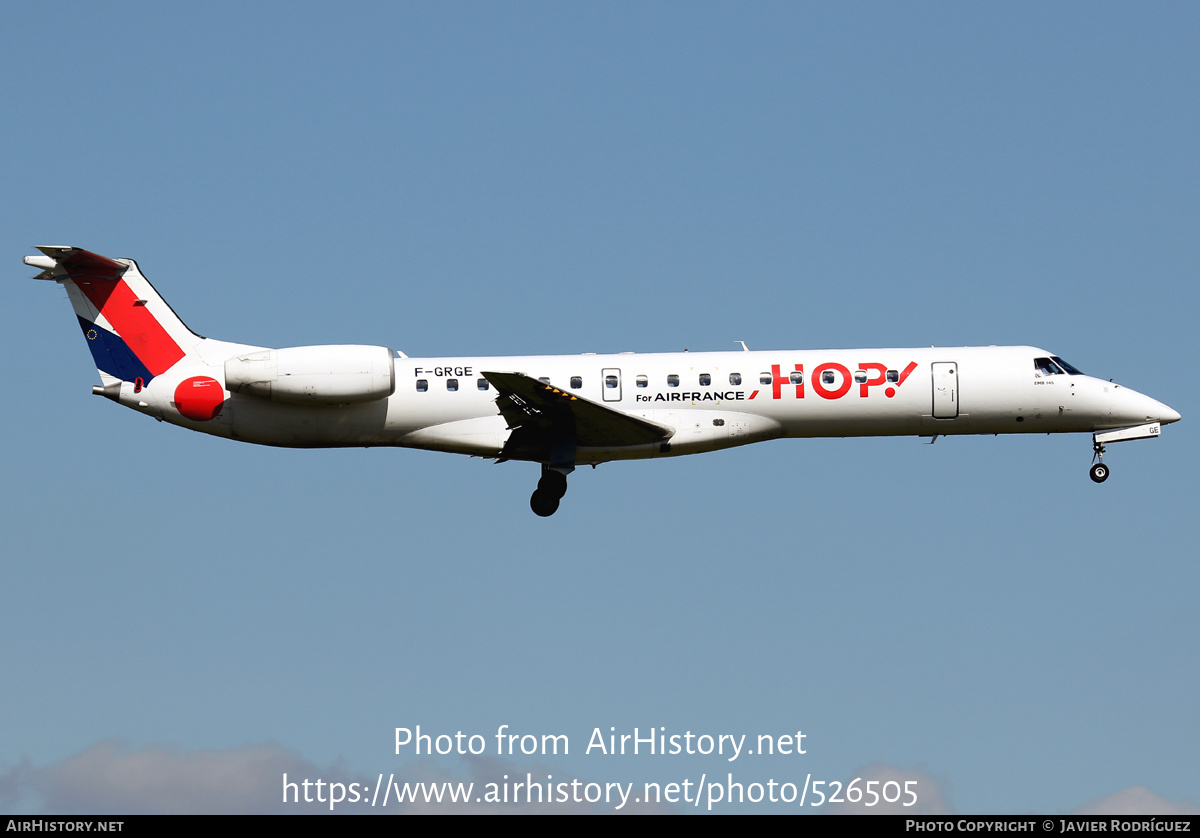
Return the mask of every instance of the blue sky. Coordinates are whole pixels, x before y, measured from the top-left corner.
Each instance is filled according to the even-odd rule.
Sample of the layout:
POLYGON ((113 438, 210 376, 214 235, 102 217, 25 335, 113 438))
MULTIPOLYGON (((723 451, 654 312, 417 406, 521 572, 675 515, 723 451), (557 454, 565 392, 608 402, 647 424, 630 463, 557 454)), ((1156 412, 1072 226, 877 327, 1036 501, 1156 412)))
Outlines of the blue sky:
POLYGON ((0 451, 5 583, 0 589, 0 808, 12 811, 278 811, 281 771, 347 782, 386 776, 488 780, 500 772, 644 783, 733 773, 738 781, 918 777, 924 806, 958 813, 1073 812, 1106 799, 1167 813, 1200 807, 1197 634, 1195 382, 1200 164, 1200 12, 1191 4, 398 4, 116 4, 6 5, 3 85, 0 238, 11 276, 3 339, 14 370, 0 451), (380 343, 416 356, 735 349, 1031 344, 1162 400, 1185 416, 1159 439, 1111 447, 1112 479, 1093 486, 1087 436, 782 441, 676 461, 614 464, 576 474, 559 514, 541 521, 527 510, 536 468, 405 450, 291 451, 242 446, 158 424, 88 394, 97 377, 63 293, 19 263, 38 244, 69 244, 133 259, 194 330, 256 345, 380 343), (803 757, 606 757, 582 753, 593 730, 662 727, 669 733, 807 734, 803 757), (476 760, 395 755, 393 729, 419 725, 426 731, 567 733, 570 756, 476 760))

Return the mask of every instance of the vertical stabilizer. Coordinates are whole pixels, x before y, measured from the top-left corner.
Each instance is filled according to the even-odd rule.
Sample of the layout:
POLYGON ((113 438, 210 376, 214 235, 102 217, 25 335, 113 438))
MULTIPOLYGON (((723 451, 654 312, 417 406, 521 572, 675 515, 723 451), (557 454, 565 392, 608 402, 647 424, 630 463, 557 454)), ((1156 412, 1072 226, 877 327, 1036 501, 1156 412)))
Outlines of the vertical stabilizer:
POLYGON ((38 278, 58 281, 65 288, 103 381, 106 385, 119 381, 133 382, 139 389, 196 350, 203 338, 188 329, 142 274, 133 260, 107 258, 76 247, 38 246, 44 256, 25 257, 26 264, 43 269, 38 278))

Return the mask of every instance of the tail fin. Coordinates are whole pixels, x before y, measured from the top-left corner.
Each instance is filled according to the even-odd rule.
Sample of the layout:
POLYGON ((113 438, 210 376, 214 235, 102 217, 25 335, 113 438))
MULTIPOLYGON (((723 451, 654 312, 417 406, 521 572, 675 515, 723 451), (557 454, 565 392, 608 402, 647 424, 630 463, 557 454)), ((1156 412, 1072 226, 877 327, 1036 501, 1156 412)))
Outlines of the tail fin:
POLYGON ((203 338, 188 329, 142 274, 132 259, 113 260, 79 248, 59 246, 38 246, 44 256, 27 256, 24 263, 43 269, 37 278, 58 281, 66 290, 104 383, 108 385, 120 380, 133 382, 139 389, 197 349, 203 338))

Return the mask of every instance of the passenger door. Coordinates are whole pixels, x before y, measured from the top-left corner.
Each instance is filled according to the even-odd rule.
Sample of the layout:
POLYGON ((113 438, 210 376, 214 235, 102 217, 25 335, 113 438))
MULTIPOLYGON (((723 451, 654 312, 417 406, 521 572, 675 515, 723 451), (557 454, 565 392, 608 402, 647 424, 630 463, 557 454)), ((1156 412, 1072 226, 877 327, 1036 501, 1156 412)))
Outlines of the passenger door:
POLYGON ((936 362, 931 365, 932 369, 933 400, 932 413, 933 417, 937 419, 955 419, 959 414, 958 379, 956 362, 936 362))

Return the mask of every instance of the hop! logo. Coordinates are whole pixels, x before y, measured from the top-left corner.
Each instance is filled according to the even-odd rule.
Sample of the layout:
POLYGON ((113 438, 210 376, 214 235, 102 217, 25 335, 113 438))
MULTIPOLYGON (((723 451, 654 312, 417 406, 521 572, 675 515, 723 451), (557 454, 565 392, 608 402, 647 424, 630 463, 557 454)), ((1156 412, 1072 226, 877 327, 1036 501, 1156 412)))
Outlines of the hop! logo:
MULTIPOLYGON (((888 384, 883 393, 888 398, 894 398, 897 390, 918 366, 917 362, 911 362, 901 371, 889 370, 886 365, 879 363, 860 363, 858 369, 852 373, 844 364, 829 362, 818 365, 812 371, 812 376, 808 383, 815 394, 821 398, 829 400, 840 399, 851 391, 854 384, 858 385, 859 398, 868 398, 870 388, 888 384)), ((784 387, 794 387, 795 399, 805 399, 805 377, 803 364, 794 364, 794 369, 786 374, 782 372, 782 365, 776 364, 771 366, 772 399, 783 399, 784 387)), ((755 389, 748 398, 753 399, 761 392, 755 389)))

